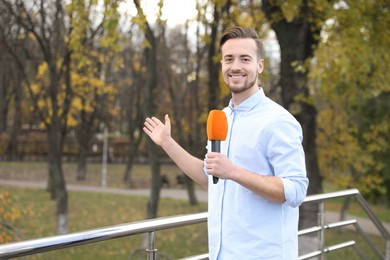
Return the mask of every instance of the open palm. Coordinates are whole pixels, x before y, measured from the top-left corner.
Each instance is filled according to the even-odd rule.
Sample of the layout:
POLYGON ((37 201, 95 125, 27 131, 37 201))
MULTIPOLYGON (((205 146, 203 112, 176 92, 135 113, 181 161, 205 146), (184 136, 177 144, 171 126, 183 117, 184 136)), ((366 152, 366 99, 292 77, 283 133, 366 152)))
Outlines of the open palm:
POLYGON ((165 115, 165 123, 161 122, 158 118, 154 117, 149 118, 149 117, 145 120, 143 129, 144 131, 156 144, 161 146, 164 141, 165 140, 171 137, 171 127, 170 120, 168 115, 165 115))

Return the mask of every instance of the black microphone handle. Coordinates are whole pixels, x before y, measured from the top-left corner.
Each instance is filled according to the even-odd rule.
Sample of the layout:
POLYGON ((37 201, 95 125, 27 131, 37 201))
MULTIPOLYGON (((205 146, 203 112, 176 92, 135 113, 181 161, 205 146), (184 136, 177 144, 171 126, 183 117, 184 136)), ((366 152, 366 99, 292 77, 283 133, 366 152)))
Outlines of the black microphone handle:
MULTIPOLYGON (((220 147, 221 141, 219 140, 212 140, 211 143, 211 150, 212 152, 216 152, 220 153, 220 147)), ((219 180, 218 177, 213 176, 213 182, 215 185, 218 181, 219 180)))

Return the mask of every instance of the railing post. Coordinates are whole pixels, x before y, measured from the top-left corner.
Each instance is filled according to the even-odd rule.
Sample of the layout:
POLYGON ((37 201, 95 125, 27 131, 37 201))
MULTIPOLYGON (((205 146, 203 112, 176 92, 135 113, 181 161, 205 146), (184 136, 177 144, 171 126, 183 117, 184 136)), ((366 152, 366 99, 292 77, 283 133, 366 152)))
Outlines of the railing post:
POLYGON ((153 231, 149 232, 148 233, 148 248, 146 249, 147 255, 147 260, 156 260, 157 250, 155 247, 155 232, 153 231))
POLYGON ((384 259, 389 260, 390 260, 390 240, 387 240, 386 243, 386 252, 385 256, 386 258, 384 259))
POLYGON ((322 202, 319 202, 319 208, 318 219, 319 225, 321 228, 319 234, 319 240, 320 246, 319 244, 321 254, 320 255, 320 260, 326 259, 324 257, 325 251, 324 253, 325 239, 325 216, 324 201, 320 201, 322 202))

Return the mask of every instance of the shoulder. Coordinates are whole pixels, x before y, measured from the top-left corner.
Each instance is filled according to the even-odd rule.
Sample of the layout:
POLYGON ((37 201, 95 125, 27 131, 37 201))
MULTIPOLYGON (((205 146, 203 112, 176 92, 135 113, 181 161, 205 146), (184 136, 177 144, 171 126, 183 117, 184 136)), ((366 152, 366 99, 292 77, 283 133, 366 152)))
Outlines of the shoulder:
POLYGON ((258 110, 261 110, 264 117, 268 120, 270 124, 282 124, 287 123, 296 125, 300 127, 300 125, 296 118, 286 109, 282 106, 276 102, 267 97, 266 97, 258 108, 258 110))
POLYGON ((287 110, 279 104, 272 100, 267 98, 264 103, 263 107, 265 114, 264 118, 267 122, 267 127, 266 132, 271 135, 287 135, 293 137, 293 136, 302 138, 302 129, 300 124, 296 118, 287 110))

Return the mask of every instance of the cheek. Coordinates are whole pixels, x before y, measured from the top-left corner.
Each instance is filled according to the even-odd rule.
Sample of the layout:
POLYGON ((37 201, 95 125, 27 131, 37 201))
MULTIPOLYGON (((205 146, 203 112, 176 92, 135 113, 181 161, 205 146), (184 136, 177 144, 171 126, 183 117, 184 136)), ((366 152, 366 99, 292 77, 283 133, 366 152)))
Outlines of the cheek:
POLYGON ((224 71, 228 70, 229 66, 226 64, 222 63, 221 68, 222 71, 224 71))
POLYGON ((221 70, 222 73, 224 77, 228 75, 227 74, 229 70, 230 69, 225 66, 223 66, 221 70))

